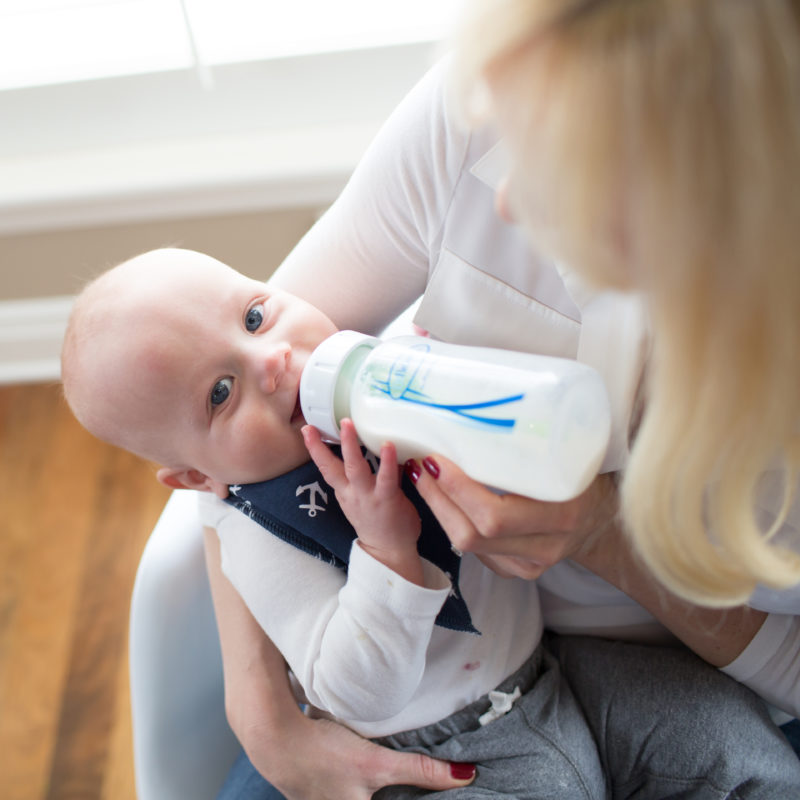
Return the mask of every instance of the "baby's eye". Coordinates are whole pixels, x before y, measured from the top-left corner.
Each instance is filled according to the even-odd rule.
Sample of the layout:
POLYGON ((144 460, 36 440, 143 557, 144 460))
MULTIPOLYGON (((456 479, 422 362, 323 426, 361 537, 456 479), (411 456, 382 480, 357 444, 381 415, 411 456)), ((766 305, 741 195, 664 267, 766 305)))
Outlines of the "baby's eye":
POLYGON ((253 306, 247 311, 245 318, 245 326, 248 332, 255 332, 261 325, 264 318, 264 311, 263 304, 260 303, 253 306))
POLYGON ((210 402, 213 407, 218 406, 225 402, 229 396, 232 388, 232 378, 223 378, 216 382, 210 394, 210 402))

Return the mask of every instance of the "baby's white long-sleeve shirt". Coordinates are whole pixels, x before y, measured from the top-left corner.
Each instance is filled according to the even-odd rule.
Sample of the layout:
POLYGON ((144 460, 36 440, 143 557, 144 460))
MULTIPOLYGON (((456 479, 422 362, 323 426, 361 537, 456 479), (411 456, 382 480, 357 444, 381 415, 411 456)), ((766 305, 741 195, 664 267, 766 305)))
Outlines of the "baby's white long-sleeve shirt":
POLYGON ((462 558, 459 586, 480 636, 436 626, 435 619, 451 588, 450 579, 431 563, 424 562, 425 587, 410 583, 374 559, 354 541, 348 573, 308 554, 274 536, 244 514, 207 493, 199 497, 203 524, 216 529, 220 540, 223 572, 237 589, 253 615, 284 656, 309 701, 363 735, 373 737, 420 727, 445 717, 492 690, 528 658, 541 639, 542 625, 535 582, 500 578, 469 553, 462 558))

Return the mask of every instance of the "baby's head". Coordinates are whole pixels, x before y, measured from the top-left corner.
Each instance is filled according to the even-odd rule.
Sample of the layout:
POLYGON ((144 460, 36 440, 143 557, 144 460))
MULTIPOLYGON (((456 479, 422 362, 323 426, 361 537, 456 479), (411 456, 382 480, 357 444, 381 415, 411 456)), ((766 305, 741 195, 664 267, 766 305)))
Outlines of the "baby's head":
POLYGON ((189 250, 165 249, 145 253, 113 268, 88 285, 78 297, 68 325, 62 356, 62 378, 67 402, 82 425, 100 438, 162 465, 157 477, 168 486, 208 490, 225 497, 228 484, 262 481, 292 469, 309 459, 299 432, 304 423, 299 405, 299 379, 310 352, 337 329, 321 311, 296 297, 246 277, 213 258, 189 250))

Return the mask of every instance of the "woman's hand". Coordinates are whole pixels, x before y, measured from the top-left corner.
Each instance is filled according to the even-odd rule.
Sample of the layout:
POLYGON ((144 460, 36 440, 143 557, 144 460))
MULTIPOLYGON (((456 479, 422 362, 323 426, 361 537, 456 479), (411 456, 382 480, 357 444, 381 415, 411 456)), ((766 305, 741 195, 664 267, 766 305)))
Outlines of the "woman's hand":
POLYGON ((469 764, 452 764, 421 755, 396 752, 364 739, 337 723, 322 719, 312 720, 298 712, 289 719, 282 719, 275 728, 261 736, 253 728, 249 732, 245 749, 255 767, 290 800, 367 800, 382 787, 393 785, 411 785, 433 790, 445 790, 467 785, 475 776, 475 767, 469 764))
POLYGON ((611 475, 599 475, 581 495, 572 500, 558 503, 544 502, 512 494, 498 495, 470 478, 448 459, 438 455, 423 459, 422 465, 412 461, 406 465, 406 470, 458 550, 473 552, 499 574, 533 579, 562 559, 571 557, 589 546, 615 522, 618 508, 617 490, 611 475))
POLYGON ((360 546, 373 557, 409 581, 422 585, 424 580, 421 561, 417 551, 417 543, 421 530, 421 522, 416 509, 400 488, 400 475, 394 444, 384 444, 380 453, 380 465, 376 474, 363 456, 352 420, 344 419, 341 423, 341 460, 322 442, 319 432, 311 426, 303 427, 303 434, 306 447, 325 480, 334 490, 343 512, 357 533, 360 546))

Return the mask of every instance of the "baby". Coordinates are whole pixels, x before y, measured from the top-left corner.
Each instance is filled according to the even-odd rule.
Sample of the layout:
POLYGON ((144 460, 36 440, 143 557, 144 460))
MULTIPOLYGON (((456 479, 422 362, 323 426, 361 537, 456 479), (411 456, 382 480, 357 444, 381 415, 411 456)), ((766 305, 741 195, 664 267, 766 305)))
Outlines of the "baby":
MULTIPOLYGON (((800 768, 773 768, 776 760, 795 758, 753 694, 682 651, 584 640, 544 641, 535 583, 498 577, 469 553, 448 571, 422 555, 429 539, 443 534, 408 488, 402 489, 393 445, 384 444, 377 467, 362 453, 351 421, 342 421, 341 461, 304 422, 298 401, 301 372, 312 350, 337 329, 327 316, 301 299, 244 276, 209 256, 172 248, 145 253, 105 273, 80 294, 70 320, 61 356, 65 398, 81 423, 96 436, 160 464, 156 477, 169 487, 201 490, 203 520, 219 534, 225 571, 302 686, 305 701, 358 732, 390 746, 479 765, 473 786, 451 791, 452 798, 498 795, 520 798, 605 798, 610 784, 640 782, 659 796, 695 797, 698 784, 739 791, 739 797, 800 796, 800 768), (587 662, 589 673, 603 670, 604 696, 592 713, 603 725, 592 724, 561 671, 564 660, 587 662), (255 508, 262 491, 277 488, 271 497, 288 497, 306 526, 301 533, 273 512, 272 501, 255 508), (342 558, 308 543, 325 540, 338 512, 349 530, 342 558), (734 708, 737 740, 747 741, 748 758, 729 758, 726 721, 734 708), (442 614, 454 597, 468 610, 465 623, 442 614), (304 504, 297 496, 311 487, 320 504, 304 504), (648 679, 656 670, 663 680, 648 679)), ((376 797, 417 797, 409 787, 390 787, 376 797)))
POLYGON ((61 355, 65 396, 77 419, 96 436, 165 466, 157 475, 166 485, 211 491, 224 499, 229 483, 248 483, 273 477, 309 460, 300 432, 304 423, 298 403, 298 386, 303 366, 313 348, 337 329, 326 316, 300 299, 247 278, 210 257, 189 251, 161 250, 139 256, 107 272, 84 289, 77 299, 61 355))

